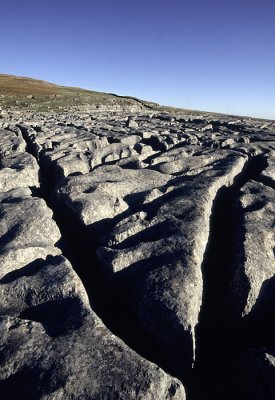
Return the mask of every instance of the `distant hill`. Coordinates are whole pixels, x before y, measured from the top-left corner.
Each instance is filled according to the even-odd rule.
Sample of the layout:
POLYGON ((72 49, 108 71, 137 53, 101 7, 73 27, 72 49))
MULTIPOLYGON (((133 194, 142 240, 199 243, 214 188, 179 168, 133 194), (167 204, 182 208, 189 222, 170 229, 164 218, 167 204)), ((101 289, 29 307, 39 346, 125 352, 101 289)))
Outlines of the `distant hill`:
MULTIPOLYGON (((42 80, 6 74, 0 74, 0 109, 6 110, 23 109, 32 112, 55 112, 80 110, 87 111, 98 109, 104 111, 136 111, 147 110, 165 112, 179 112, 189 116, 192 118, 201 117, 217 118, 225 114, 197 110, 178 108, 160 105, 156 103, 140 99, 130 96, 121 96, 116 94, 93 91, 76 87, 69 87, 59 85, 42 80)), ((237 117, 228 113, 227 117, 237 117)), ((248 118, 244 116, 237 116, 240 118, 248 118)))
POLYGON ((87 105, 117 107, 132 107, 154 109, 159 107, 158 104, 128 96, 121 96, 110 93, 105 93, 87 90, 82 88, 61 86, 41 80, 30 78, 4 74, 0 74, 0 106, 8 106, 12 107, 17 106, 22 107, 35 108, 41 111, 50 109, 55 110, 71 107, 75 107, 87 105))
POLYGON ((52 83, 47 82, 42 80, 38 80, 30 78, 24 77, 20 77, 12 75, 0 74, 0 94, 11 95, 38 95, 57 94, 60 87, 52 83))

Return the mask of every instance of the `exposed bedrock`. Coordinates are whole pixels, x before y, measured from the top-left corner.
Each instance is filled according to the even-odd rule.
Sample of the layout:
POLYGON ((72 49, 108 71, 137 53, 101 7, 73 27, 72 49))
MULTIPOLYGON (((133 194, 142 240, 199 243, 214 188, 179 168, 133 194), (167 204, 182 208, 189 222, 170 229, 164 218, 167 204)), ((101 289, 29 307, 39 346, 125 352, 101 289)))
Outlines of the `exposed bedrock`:
POLYGON ((242 235, 241 248, 236 261, 236 271, 233 278, 232 289, 238 312, 243 316, 250 315, 257 307, 257 303, 264 296, 264 292, 268 290, 269 283, 272 284, 272 279, 275 273, 274 256, 274 249, 275 233, 274 229, 275 219, 275 195, 274 190, 260 182, 254 181, 250 181, 242 188, 240 198, 237 204, 240 216, 239 235, 242 235))
POLYGON ((0 211, 1 215, 0 236, 1 250, 0 257, 1 263, 0 278, 11 272, 15 269, 19 269, 30 263, 37 258, 45 259, 50 254, 57 255, 62 252, 54 245, 60 238, 60 233, 56 225, 52 219, 52 213, 45 203, 42 199, 31 196, 31 191, 27 188, 20 188, 5 192, 0 193, 0 211))
POLYGON ((26 144, 19 129, 15 127, 12 127, 13 130, 5 130, 0 128, 0 192, 9 190, 20 187, 31 187, 35 188, 39 186, 38 177, 38 166, 34 157, 25 151, 26 149, 26 144))
POLYGON ((1 223, 1 242, 3 251, 1 251, 0 307, 1 321, 0 325, 1 335, 0 346, 1 352, 0 389, 4 399, 40 399, 89 398, 153 399, 157 398, 170 399, 185 399, 184 390, 180 383, 165 373, 161 369, 145 360, 131 350, 120 340, 109 332, 101 321, 90 308, 88 298, 81 282, 68 261, 53 244, 60 238, 59 230, 51 218, 51 213, 43 200, 32 197, 26 188, 7 192, 1 195, 0 211, 2 216, 1 223), (36 201, 45 208, 35 208, 36 201), (30 215, 26 214, 27 209, 31 210, 30 215), (15 229, 19 236, 14 236, 15 229))
POLYGON ((127 113, 92 111, 52 114, 15 114, 1 120, 0 143, 0 247, 1 268, 0 275, 1 320, 0 359, 0 387, 13 399, 185 399, 185 391, 178 378, 185 384, 188 400, 231 398, 266 398, 274 396, 273 381, 274 330, 272 324, 274 304, 274 178, 275 126, 273 122, 222 116, 156 112, 127 113), (249 387, 253 379, 254 395, 249 387))
POLYGON ((99 167, 92 173, 70 177, 58 187, 58 201, 70 209, 87 228, 91 239, 99 236, 98 241, 105 245, 98 248, 98 254, 106 275, 110 281, 119 279, 123 280, 122 286, 131 286, 131 294, 127 288, 124 303, 131 301, 133 314, 135 312, 143 328, 158 345, 165 366, 178 376, 182 376, 191 370, 194 359, 195 340, 194 335, 202 300, 202 278, 201 265, 209 234, 209 222, 213 201, 221 187, 231 185, 236 177, 242 170, 247 160, 243 155, 228 151, 211 156, 212 166, 202 166, 192 181, 188 176, 175 177, 148 169, 140 170, 131 170, 114 166, 99 167), (110 230, 117 220, 117 225, 106 236, 106 230, 110 230))
POLYGON ((273 189, 275 189, 275 157, 271 157, 271 156, 267 158, 267 166, 262 172, 258 178, 258 180, 268 186, 273 189))
POLYGON ((0 391, 3 399, 116 399, 185 399, 185 392, 181 383, 167 374, 157 366, 142 358, 109 331, 90 307, 88 297, 81 281, 57 245, 61 237, 60 232, 52 217, 52 212, 47 206, 44 200, 33 196, 31 191, 27 186, 0 192, 0 242, 1 246, 0 291, 0 366, 0 391))
MULTIPOLYGON (((266 177, 269 173, 269 166, 255 180, 251 180, 242 188, 239 200, 234 204, 239 216, 239 223, 235 228, 235 236, 238 240, 233 265, 232 271, 229 277, 229 287, 227 301, 231 311, 234 324, 232 329, 234 337, 238 337, 239 347, 245 349, 252 347, 266 348, 272 352, 275 345, 274 313, 275 301, 274 291, 275 263, 274 257, 275 243, 275 223, 274 192, 271 185, 266 186, 266 177)), ((270 175, 267 182, 271 182, 270 175)))
MULTIPOLYGON (((265 170, 267 163, 266 158, 260 157, 251 157, 242 172, 231 187, 222 189, 219 193, 215 201, 212 212, 210 230, 210 236, 203 263, 203 301, 199 319, 199 323, 196 330, 197 346, 194 372, 190 384, 192 388, 192 399, 200 399, 204 392, 204 399, 216 399, 225 398, 224 388, 227 384, 224 380, 230 366, 234 362, 241 352, 253 345, 253 330, 245 330, 241 314, 237 309, 237 303, 240 302, 241 292, 240 286, 246 286, 246 281, 241 279, 238 285, 232 285, 233 278, 241 264, 236 265, 236 258, 240 253, 242 241, 238 234, 242 231, 242 216, 239 208, 234 205, 239 202, 240 196, 244 189, 248 185, 265 170)), ((259 251, 257 246, 254 250, 259 251)))
POLYGON ((230 154, 225 155, 224 159, 218 161, 214 169, 200 173, 194 180, 179 180, 168 194, 160 199, 148 204, 147 211, 138 219, 133 221, 129 218, 120 222, 110 234, 108 239, 111 246, 98 248, 98 253, 102 263, 108 272, 133 282, 132 302, 137 311, 139 320, 144 328, 159 346, 169 368, 179 376, 186 376, 190 371, 195 358, 195 328, 197 324, 202 301, 202 294, 203 286, 201 266, 208 240, 209 232, 209 223, 213 201, 221 187, 231 185, 236 177, 242 170, 246 161, 244 157, 230 154))

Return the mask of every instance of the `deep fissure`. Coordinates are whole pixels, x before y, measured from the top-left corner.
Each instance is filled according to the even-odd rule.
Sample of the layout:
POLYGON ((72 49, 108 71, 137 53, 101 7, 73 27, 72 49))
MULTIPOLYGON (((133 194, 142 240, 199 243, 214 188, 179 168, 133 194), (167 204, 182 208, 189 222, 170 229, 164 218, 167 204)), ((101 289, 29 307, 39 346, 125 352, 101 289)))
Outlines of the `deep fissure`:
POLYGON ((247 345, 243 339, 244 333, 239 331, 240 327, 233 314, 229 302, 229 286, 230 276, 234 267, 234 254, 236 250, 235 224, 239 223, 237 211, 234 206, 235 201, 239 198, 241 189, 248 181, 257 177, 267 166, 266 159, 262 156, 250 157, 243 172, 236 179, 231 187, 221 189, 216 198, 212 210, 210 225, 210 235, 202 267, 204 285, 202 306, 196 331, 196 361, 189 389, 189 400, 209 399, 213 400, 220 399, 221 395, 225 396, 221 382, 227 372, 225 367, 231 364, 247 345))
POLYGON ((95 254, 96 250, 96 246, 88 243, 89 234, 85 228, 77 219, 74 214, 69 212, 66 208, 56 202, 54 192, 58 179, 56 179, 55 172, 51 165, 49 165, 41 153, 37 154, 33 143, 28 135, 28 131, 21 126, 20 127, 23 137, 27 144, 26 151, 35 157, 40 167, 39 174, 39 179, 40 187, 34 190, 33 194, 44 199, 48 206, 53 211, 53 219, 56 222, 61 233, 61 238, 56 245, 61 249, 62 253, 71 263, 74 269, 80 277, 89 297, 91 304, 100 317, 104 320, 104 307, 101 307, 97 301, 97 288, 102 285, 103 274, 99 270, 99 266, 95 254), (103 311, 103 317, 101 314, 103 311), (94 275, 96 275, 96 280, 94 275))

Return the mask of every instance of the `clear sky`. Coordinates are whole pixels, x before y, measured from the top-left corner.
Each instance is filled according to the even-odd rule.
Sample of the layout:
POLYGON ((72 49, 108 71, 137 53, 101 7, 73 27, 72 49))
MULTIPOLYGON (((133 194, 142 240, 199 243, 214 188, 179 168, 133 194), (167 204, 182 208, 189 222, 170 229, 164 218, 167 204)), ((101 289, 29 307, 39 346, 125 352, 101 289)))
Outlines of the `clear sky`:
POLYGON ((0 0, 0 33, 1 37, 0 58, 0 73, 7 73, 38 78, 65 85, 78 86, 95 90, 135 96, 163 104, 195 109, 255 116, 275 119, 275 0, 78 0, 0 0))

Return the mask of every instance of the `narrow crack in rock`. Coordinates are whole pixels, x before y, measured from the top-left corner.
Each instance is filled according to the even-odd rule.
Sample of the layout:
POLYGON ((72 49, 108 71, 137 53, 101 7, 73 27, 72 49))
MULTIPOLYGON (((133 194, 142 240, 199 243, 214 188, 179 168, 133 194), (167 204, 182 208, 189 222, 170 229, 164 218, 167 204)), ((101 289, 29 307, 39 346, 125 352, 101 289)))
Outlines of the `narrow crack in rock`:
POLYGON ((61 250, 63 255, 69 260, 84 285, 91 304, 93 308, 96 312, 108 326, 112 331, 112 318, 114 304, 112 300, 114 296, 112 293, 112 288, 105 279, 96 256, 96 247, 89 242, 89 234, 83 225, 81 225, 77 218, 65 208, 59 205, 54 198, 54 190, 57 183, 54 172, 37 151, 35 144, 30 137, 27 128, 20 126, 24 139, 28 145, 26 149, 31 155, 35 156, 40 167, 39 172, 39 178, 40 186, 37 191, 39 196, 45 200, 47 204, 53 212, 53 218, 59 228, 62 236, 56 245, 61 250), (108 292, 108 297, 101 294, 108 292))
POLYGON ((258 177, 267 166, 267 160, 262 156, 250 158, 244 170, 236 179, 233 186, 221 189, 214 203, 211 218, 210 238, 202 267, 204 278, 203 303, 196 332, 197 344, 196 361, 189 396, 189 400, 206 399, 216 399, 225 398, 226 394, 223 390, 224 380, 227 368, 233 361, 246 347, 240 335, 240 331, 236 331, 233 327, 236 322, 236 318, 232 312, 232 307, 229 300, 230 290, 229 285, 234 267, 235 255, 239 247, 236 243, 236 226, 241 223, 240 216, 235 207, 236 202, 240 196, 240 190, 247 182, 258 177))

